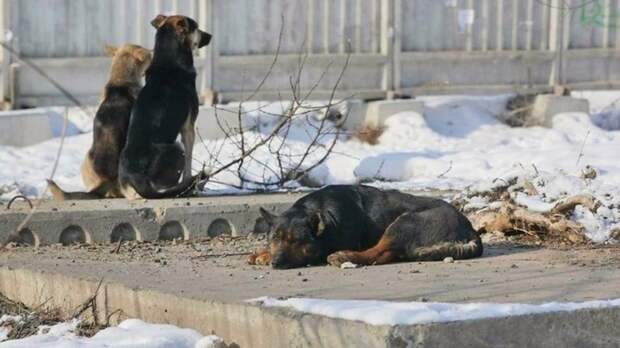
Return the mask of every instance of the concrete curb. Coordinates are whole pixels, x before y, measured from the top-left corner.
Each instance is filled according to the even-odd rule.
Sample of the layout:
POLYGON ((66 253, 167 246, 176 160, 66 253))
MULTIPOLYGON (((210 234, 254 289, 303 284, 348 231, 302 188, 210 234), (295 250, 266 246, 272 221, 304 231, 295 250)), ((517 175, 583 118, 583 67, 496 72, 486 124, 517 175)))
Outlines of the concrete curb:
MULTIPOLYGON (((475 347, 520 346, 539 347, 607 347, 620 345, 620 331, 616 329, 620 317, 620 308, 609 308, 456 322, 406 326, 374 326, 360 322, 344 320, 274 308, 266 308, 247 303, 226 303, 185 298, 140 288, 131 289, 120 284, 103 282, 97 300, 99 319, 103 320, 110 315, 114 324, 127 318, 136 318, 155 323, 166 323, 198 330, 204 334, 213 333, 224 338, 229 343, 235 343, 242 347, 416 347, 426 346, 433 347, 446 346, 475 347), (113 314, 118 308, 123 311, 113 314)), ((30 307, 35 307, 44 303, 47 307, 60 309, 66 313, 73 313, 83 302, 94 294, 99 281, 73 278, 63 275, 2 267, 0 271, 0 292, 12 300, 21 302, 30 307)))
MULTIPOLYGON (((50 201, 43 202, 27 226, 19 232, 22 242, 32 245, 86 243, 95 242, 99 243, 114 242, 120 240, 164 240, 201 238, 226 234, 234 236, 245 235, 253 231, 256 220, 259 216, 259 207, 263 207, 276 213, 283 211, 308 192, 263 194, 140 201, 131 202, 124 199, 56 202, 50 201)), ((29 212, 29 206, 22 202, 15 202, 10 210, 3 209, 0 203, 0 240, 4 239, 17 228, 29 212)), ((440 196, 448 193, 440 191, 412 192, 413 194, 440 196)))
MULTIPOLYGON (((189 239, 226 234, 235 236, 247 234, 253 230, 255 220, 259 215, 258 206, 277 212, 284 210, 293 202, 301 197, 304 193, 214 197, 141 201, 131 202, 123 199, 88 201, 70 201, 59 203, 50 201, 44 202, 33 216, 27 227, 20 232, 21 240, 27 244, 38 245, 58 243, 69 244, 77 242, 113 242, 121 238, 125 240, 189 239)), ((15 204, 10 210, 0 209, 0 238, 6 238, 26 216, 29 211, 27 204, 15 204)))

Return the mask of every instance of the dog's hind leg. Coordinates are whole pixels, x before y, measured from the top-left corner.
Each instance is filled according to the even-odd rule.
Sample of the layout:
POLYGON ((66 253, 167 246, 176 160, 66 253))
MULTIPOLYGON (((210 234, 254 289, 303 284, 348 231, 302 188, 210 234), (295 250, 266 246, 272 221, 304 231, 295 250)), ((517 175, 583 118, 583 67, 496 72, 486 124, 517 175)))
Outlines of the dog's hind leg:
POLYGON ((153 156, 153 160, 150 167, 149 176, 155 187, 162 188, 171 187, 178 184, 181 173, 184 169, 185 164, 183 151, 178 143, 172 144, 154 144, 153 146, 156 150, 156 155, 153 156))
POLYGON ((181 130, 181 136, 184 148, 185 164, 183 174, 183 180, 187 180, 191 178, 192 174, 193 148, 196 136, 195 131, 195 124, 193 119, 191 115, 189 115, 187 120, 183 126, 181 130))
POLYGON ((328 256, 327 261, 329 264, 337 267, 346 262, 351 262, 355 264, 366 265, 386 264, 399 259, 404 255, 404 249, 401 245, 401 240, 398 238, 399 226, 404 218, 405 220, 410 213, 404 213, 392 222, 386 229, 383 235, 377 244, 371 248, 363 251, 338 251, 328 256))
POLYGON ((362 265, 383 264, 398 260, 403 261, 440 261, 447 257, 452 257, 456 259, 465 259, 478 257, 482 254, 483 248, 479 237, 472 228, 470 223, 465 218, 455 214, 452 210, 443 206, 421 212, 408 212, 401 215, 388 226, 378 244, 371 248, 362 252, 350 251, 340 251, 328 256, 328 263, 338 266, 347 261, 362 265))
POLYGON ((399 254, 398 250, 394 250, 392 240, 384 235, 378 243, 373 247, 364 251, 339 251, 332 254, 327 257, 327 262, 331 265, 338 267, 346 262, 362 265, 371 265, 386 264, 394 261, 398 259, 399 254))

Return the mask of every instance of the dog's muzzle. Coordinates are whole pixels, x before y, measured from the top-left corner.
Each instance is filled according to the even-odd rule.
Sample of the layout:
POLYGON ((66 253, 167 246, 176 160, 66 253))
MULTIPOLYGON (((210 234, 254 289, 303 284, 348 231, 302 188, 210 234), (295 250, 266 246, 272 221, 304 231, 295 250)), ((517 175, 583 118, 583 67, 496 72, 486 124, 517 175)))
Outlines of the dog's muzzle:
POLYGON ((200 39, 199 41, 198 48, 204 47, 210 43, 212 36, 212 35, 203 31, 199 31, 200 35, 200 39))
POLYGON ((282 252, 278 252, 278 253, 272 255, 271 263, 273 268, 276 269, 284 269, 291 268, 291 266, 287 263, 283 253, 282 252))

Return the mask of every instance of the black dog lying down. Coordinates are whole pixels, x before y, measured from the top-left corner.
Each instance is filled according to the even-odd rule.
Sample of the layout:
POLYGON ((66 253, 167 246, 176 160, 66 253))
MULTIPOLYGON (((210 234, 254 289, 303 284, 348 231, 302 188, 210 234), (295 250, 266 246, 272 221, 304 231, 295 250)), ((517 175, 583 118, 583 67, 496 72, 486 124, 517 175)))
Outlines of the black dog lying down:
POLYGON ((346 261, 363 265, 385 264, 396 261, 438 261, 450 256, 456 259, 467 259, 481 256, 483 251, 481 240, 467 218, 449 204, 439 199, 414 196, 393 190, 385 191, 366 186, 335 185, 323 188, 300 199, 280 216, 274 216, 261 208, 262 217, 271 225, 270 249, 254 253, 248 260, 250 264, 270 265, 280 269, 300 267, 327 262, 337 267, 346 261))

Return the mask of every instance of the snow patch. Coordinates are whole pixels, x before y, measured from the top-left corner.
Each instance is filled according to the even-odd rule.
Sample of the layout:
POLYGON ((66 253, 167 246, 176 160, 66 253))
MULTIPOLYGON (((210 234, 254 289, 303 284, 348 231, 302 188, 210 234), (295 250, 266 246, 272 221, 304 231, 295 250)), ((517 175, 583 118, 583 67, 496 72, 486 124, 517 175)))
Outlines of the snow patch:
POLYGON ((179 328, 173 325, 151 324, 135 319, 130 319, 122 322, 116 327, 111 327, 101 331, 89 338, 76 336, 73 332, 79 322, 75 320, 70 322, 62 323, 49 327, 43 327, 37 335, 17 340, 6 341, 0 344, 1 348, 24 348, 29 347, 52 348, 105 348, 109 347, 130 348, 221 348, 226 346, 218 336, 204 336, 194 330, 179 328))
POLYGON ((291 298, 283 300, 267 297, 263 297, 251 301, 260 303, 264 306, 273 307, 287 307, 303 312, 321 315, 333 318, 361 321, 373 325, 409 325, 505 317, 523 315, 613 307, 620 306, 620 299, 595 301, 562 303, 558 302, 553 302, 538 304, 500 303, 471 303, 465 304, 422 302, 399 302, 360 300, 331 300, 300 298, 291 298))

